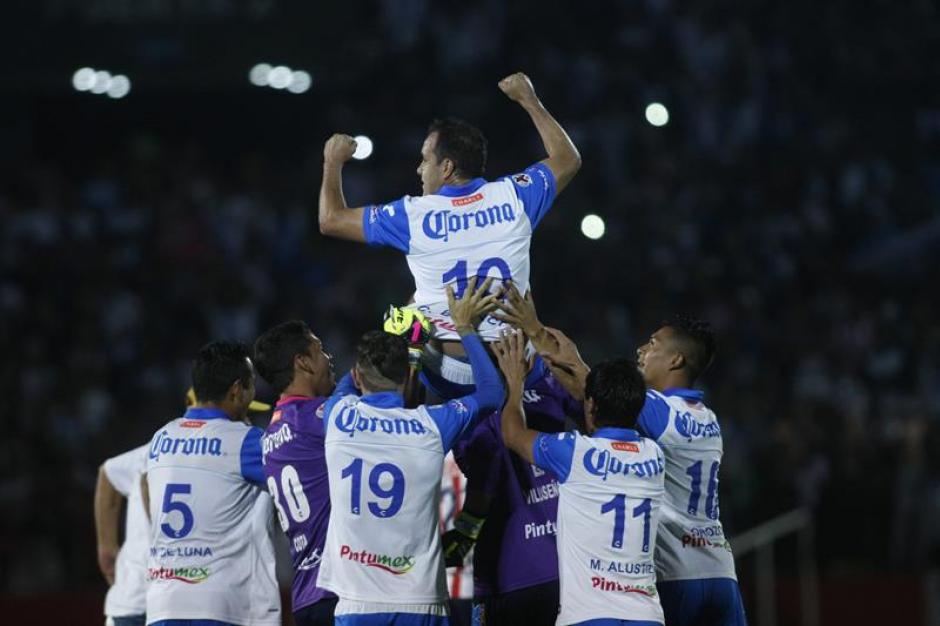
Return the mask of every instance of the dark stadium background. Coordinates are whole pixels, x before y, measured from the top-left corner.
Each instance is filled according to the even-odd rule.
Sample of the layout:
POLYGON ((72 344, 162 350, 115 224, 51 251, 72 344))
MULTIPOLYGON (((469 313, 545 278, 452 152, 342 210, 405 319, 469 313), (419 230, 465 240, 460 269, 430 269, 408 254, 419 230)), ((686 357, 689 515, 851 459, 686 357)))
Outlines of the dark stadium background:
MULTIPOLYGON (((0 440, 0 621, 6 624, 99 624, 105 586, 96 567, 92 506, 96 468, 105 458, 142 444, 160 424, 180 413, 191 355, 213 337, 252 340, 262 328, 292 317, 306 319, 346 369, 358 335, 378 324, 385 305, 406 300, 413 285, 401 254, 326 239, 315 228, 323 142, 334 131, 368 135, 375 143, 372 158, 346 166, 346 197, 353 206, 421 192, 415 169, 426 125, 436 115, 459 115, 479 125, 490 139, 490 175, 514 172, 543 156, 538 137, 524 113, 498 91, 496 81, 521 69, 582 151, 584 167, 534 237, 532 284, 541 319, 576 338, 588 360, 632 352, 663 318, 678 310, 708 318, 719 331, 720 355, 703 384, 725 430, 721 515, 731 537, 788 511, 804 508, 812 521, 821 623, 940 623, 940 95, 940 8, 932 1, 625 0, 621 2, 445 2, 385 0, 334 3, 269 0, 36 0, 0 8, 0 411, 5 436, 0 440), (310 72, 313 88, 300 95, 250 85, 248 70, 261 61, 310 72), (129 76, 133 87, 122 100, 73 90, 72 74, 83 65, 129 76), (580 220, 589 212, 606 220, 606 235, 596 242, 581 235, 580 220), (655 100, 668 107, 670 123, 657 129, 646 122, 643 109, 655 100)), ((778 624, 798 624, 800 569, 793 535, 774 546, 778 624)), ((737 563, 751 621, 759 626, 753 553, 737 563)))

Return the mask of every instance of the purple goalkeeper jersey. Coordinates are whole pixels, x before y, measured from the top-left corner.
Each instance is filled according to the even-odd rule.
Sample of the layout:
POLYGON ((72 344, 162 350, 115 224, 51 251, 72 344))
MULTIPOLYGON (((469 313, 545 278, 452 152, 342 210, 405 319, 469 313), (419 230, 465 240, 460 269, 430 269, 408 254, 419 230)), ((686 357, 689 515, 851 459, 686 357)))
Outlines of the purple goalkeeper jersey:
MULTIPOLYGON (((472 433, 455 448, 455 458, 467 478, 466 493, 484 492, 492 502, 485 522, 474 548, 473 570, 474 578, 474 597, 478 599, 529 587, 558 579, 558 564, 555 539, 559 485, 552 475, 526 462, 506 448, 501 438, 501 413, 495 412, 478 424, 472 433)), ((542 361, 538 360, 526 380, 523 401, 528 426, 543 432, 564 432, 566 416, 581 417, 581 403, 574 399, 550 373, 542 361)))
POLYGON ((332 593, 316 586, 324 547, 330 510, 328 478, 325 459, 323 422, 320 411, 326 397, 287 396, 278 401, 270 423, 262 439, 263 468, 269 492, 274 500, 281 526, 288 538, 295 574, 292 586, 292 608, 294 612, 325 598, 334 597, 332 593))

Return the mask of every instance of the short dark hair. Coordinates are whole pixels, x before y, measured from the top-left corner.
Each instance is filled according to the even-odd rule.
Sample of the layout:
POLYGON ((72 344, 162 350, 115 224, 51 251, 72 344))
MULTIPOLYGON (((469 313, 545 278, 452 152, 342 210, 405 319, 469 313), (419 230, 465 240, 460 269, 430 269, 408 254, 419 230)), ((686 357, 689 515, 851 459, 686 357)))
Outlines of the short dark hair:
POLYGON ((467 122, 456 118, 449 117, 441 119, 436 119, 429 125, 428 134, 437 133, 435 153, 439 160, 447 158, 454 162, 456 172, 460 177, 475 178, 480 177, 484 174, 487 158, 487 140, 479 129, 467 122))
POLYGON ((220 402, 224 400, 231 386, 237 381, 241 381, 246 388, 252 382, 252 369, 249 363, 250 355, 248 347, 244 343, 233 341, 213 341, 202 347, 196 355, 192 368, 192 380, 194 392, 198 402, 220 402))
POLYGON ((294 379, 294 361, 296 356, 306 354, 310 348, 312 331, 305 322, 298 320, 291 320, 278 325, 264 332, 254 343, 254 362, 260 376, 266 380, 277 394, 281 394, 294 379))
POLYGON ((626 359, 606 360, 592 368, 586 379, 585 398, 592 399, 596 407, 596 426, 633 427, 645 401, 646 384, 634 361, 626 359))
POLYGON ((690 377, 693 381, 706 371, 713 361, 716 350, 716 340, 714 332, 709 323, 700 319, 685 314, 678 314, 662 324, 672 329, 678 344, 677 349, 684 355, 690 377))
POLYGON ((409 367, 407 339, 403 336, 393 335, 377 329, 366 333, 359 342, 357 352, 357 365, 366 385, 373 390, 381 390, 404 384, 407 379, 409 367))

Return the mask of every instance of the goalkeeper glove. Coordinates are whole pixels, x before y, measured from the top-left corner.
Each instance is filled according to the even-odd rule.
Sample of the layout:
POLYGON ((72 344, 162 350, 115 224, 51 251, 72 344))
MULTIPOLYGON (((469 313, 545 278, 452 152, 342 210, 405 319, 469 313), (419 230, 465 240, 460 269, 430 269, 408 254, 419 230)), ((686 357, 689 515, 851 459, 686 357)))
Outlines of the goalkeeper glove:
POLYGON ((409 344, 409 363, 415 370, 420 369, 420 359, 424 346, 431 337, 431 326, 429 321, 423 313, 414 309, 390 305, 384 317, 383 330, 388 333, 405 337, 409 344))
POLYGON ((442 536, 443 550, 445 567, 455 567, 463 565, 465 557, 473 547, 485 522, 485 518, 478 518, 462 510, 454 522, 454 529, 447 532, 442 536))

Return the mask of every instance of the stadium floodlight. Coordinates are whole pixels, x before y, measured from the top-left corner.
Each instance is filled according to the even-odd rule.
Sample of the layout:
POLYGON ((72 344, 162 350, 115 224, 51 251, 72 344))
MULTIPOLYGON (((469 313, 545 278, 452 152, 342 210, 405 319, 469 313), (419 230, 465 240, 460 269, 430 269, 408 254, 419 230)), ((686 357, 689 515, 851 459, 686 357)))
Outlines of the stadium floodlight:
POLYGON ((111 74, 106 71, 100 70, 95 73, 94 80, 90 91, 95 94, 103 94, 107 92, 111 85, 112 79, 111 74))
POLYGON ((595 214, 588 214, 581 220, 581 230, 584 236, 590 239, 595 240, 599 239, 605 234, 605 224, 603 219, 599 216, 595 214))
POLYGON ((131 83, 127 76, 121 75, 116 75, 111 78, 110 85, 106 93, 110 98, 117 99, 125 97, 129 92, 131 88, 131 83))
POLYGON ((249 73, 249 79, 252 84, 260 87, 269 86, 269 77, 272 70, 272 66, 266 63, 259 63, 252 67, 249 73))
POLYGON ((658 127, 665 126, 669 120, 669 113, 666 107, 662 104, 658 102, 653 102, 646 107, 645 112, 646 120, 652 125, 658 127))
POLYGON ((368 136, 362 135, 358 135, 353 138, 357 144, 356 150, 353 155, 353 158, 359 160, 363 160, 369 157, 373 151, 373 142, 368 136))
POLYGON ((309 90, 312 83, 312 77, 308 72, 301 70, 297 70, 292 73, 291 80, 287 88, 288 91, 295 94, 300 94, 309 90))
POLYGON ((89 67, 82 67, 73 74, 72 81, 73 87, 78 91, 87 91, 91 90, 94 84, 96 74, 94 69, 89 67))
POLYGON ((268 75, 268 82, 269 86, 275 89, 284 89, 288 87, 292 81, 293 75, 291 69, 286 66, 277 66, 272 69, 268 75))

